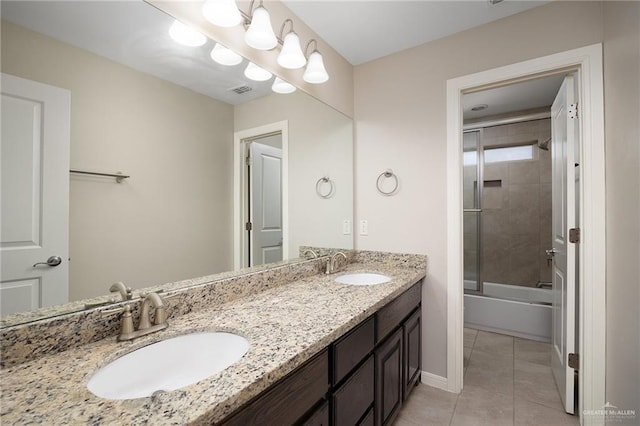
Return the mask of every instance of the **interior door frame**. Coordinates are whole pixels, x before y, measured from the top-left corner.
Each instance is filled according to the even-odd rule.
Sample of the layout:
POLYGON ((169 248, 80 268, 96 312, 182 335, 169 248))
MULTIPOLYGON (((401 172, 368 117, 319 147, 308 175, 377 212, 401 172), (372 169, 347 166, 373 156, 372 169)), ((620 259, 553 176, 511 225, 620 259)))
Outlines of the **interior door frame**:
POLYGON ((288 164, 288 119, 264 125, 234 132, 234 147, 233 194, 234 198, 233 205, 233 249, 234 269, 241 269, 245 263, 246 249, 243 224, 244 220, 244 212, 246 207, 247 193, 246 177, 243 172, 245 164, 244 149, 244 140, 251 139, 268 134, 281 133, 282 137, 282 192, 283 260, 287 260, 289 256, 289 206, 288 183, 289 179, 288 164))
MULTIPOLYGON (((605 232, 605 153, 602 43, 591 45, 452 79, 447 81, 447 286, 447 390, 459 394, 463 385, 463 329, 464 325, 463 266, 462 162, 462 94, 575 69, 579 73, 581 142, 580 159, 579 222, 582 229, 579 254, 578 312, 578 328, 580 361, 579 378, 579 414, 584 411, 601 412, 605 403, 606 309, 605 288, 606 247, 605 232)), ((584 425, 602 424, 604 416, 589 415, 581 418, 584 425)))

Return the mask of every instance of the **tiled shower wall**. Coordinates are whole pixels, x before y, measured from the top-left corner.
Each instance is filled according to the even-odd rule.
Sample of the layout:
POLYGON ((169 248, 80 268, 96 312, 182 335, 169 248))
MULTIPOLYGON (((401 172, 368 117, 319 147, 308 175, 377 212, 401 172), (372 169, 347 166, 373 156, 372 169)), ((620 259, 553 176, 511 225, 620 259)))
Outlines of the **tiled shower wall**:
MULTIPOLYGON (((484 128, 482 136, 483 147, 507 146, 529 144, 534 144, 534 160, 526 160, 485 164, 482 206, 482 253, 481 258, 484 281, 504 284, 535 287, 538 282, 551 282, 551 269, 547 262, 545 250, 551 248, 551 159, 550 152, 538 148, 538 141, 544 141, 551 136, 550 119, 546 119, 484 128)), ((473 223, 465 223, 465 278, 472 278, 467 272, 472 270, 476 258, 475 247, 467 241, 474 241, 468 233, 476 233, 476 228, 473 223)), ((465 182, 468 176, 465 169, 465 182)))

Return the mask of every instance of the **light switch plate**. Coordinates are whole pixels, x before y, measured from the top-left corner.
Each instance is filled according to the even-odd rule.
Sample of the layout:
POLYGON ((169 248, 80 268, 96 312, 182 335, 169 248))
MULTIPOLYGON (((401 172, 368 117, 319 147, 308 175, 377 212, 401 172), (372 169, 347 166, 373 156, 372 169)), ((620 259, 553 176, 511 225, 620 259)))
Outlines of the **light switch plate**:
POLYGON ((343 235, 351 235, 351 224, 350 220, 343 220, 342 229, 343 235))
POLYGON ((366 220, 361 220, 360 223, 360 235, 368 235, 368 221, 366 220))

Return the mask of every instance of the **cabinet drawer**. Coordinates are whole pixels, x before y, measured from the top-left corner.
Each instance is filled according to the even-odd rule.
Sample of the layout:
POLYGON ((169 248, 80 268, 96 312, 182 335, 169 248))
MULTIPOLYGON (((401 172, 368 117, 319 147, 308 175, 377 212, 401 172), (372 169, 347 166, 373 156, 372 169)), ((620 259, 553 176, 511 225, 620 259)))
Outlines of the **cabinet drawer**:
POLYGON ((334 344, 332 353, 333 359, 332 385, 336 385, 366 357, 373 349, 375 341, 375 335, 374 318, 370 317, 356 328, 341 338, 334 344))
POLYGON ((334 426, 350 426, 355 425, 360 418, 364 415, 371 406, 374 400, 374 359, 371 355, 367 360, 332 396, 334 426))
POLYGON ((329 403, 325 401, 319 408, 315 410, 311 416, 301 423, 301 426, 329 426, 329 403))
POLYGON ((421 301, 421 285, 421 280, 394 300, 385 306, 376 314, 377 324, 377 331, 376 342, 380 342, 401 323, 403 319, 407 317, 421 301))
POLYGON ((359 426, 374 426, 374 408, 372 407, 369 411, 365 417, 358 425, 359 426))
POLYGON ((259 396, 221 424, 242 426, 251 425, 292 425, 297 421, 325 396, 329 387, 328 378, 329 360, 327 348, 259 396))

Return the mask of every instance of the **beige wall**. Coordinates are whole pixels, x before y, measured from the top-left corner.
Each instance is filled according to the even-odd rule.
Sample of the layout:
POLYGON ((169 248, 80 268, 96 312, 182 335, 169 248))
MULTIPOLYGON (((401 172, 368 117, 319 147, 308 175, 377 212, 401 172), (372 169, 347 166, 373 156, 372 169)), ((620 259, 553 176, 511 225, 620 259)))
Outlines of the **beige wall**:
POLYGON ((288 95, 273 94, 235 107, 234 122, 236 132, 288 119, 289 143, 289 233, 289 257, 298 257, 298 250, 301 245, 325 247, 353 248, 353 234, 345 236, 342 232, 342 221, 353 219, 353 125, 351 119, 304 93, 296 92, 288 95), (328 175, 334 183, 335 192, 332 197, 325 199, 317 196, 315 186, 319 178, 328 175))
POLYGON ((636 411, 636 418, 624 424, 639 424, 640 415, 640 261, 640 133, 640 1, 628 2, 604 2, 604 59, 605 113, 607 213, 607 347, 606 358, 607 362, 606 389, 607 400, 621 409, 636 411))
POLYGON ((547 5, 355 67, 356 183, 356 220, 365 219, 369 220, 369 236, 357 236, 357 248, 423 253, 429 255, 429 272, 423 295, 423 319, 424 323, 423 370, 446 378, 447 341, 446 306, 447 302, 446 245, 446 80, 452 78, 595 43, 602 42, 602 4, 598 2, 554 2, 547 5), (401 189, 395 197, 380 197, 372 183, 380 172, 391 167, 401 180, 401 189))
MULTIPOLYGON (((230 48, 248 59, 295 85, 307 93, 322 101, 348 116, 353 118, 353 66, 336 51, 322 40, 319 36, 291 11, 280 0, 268 0, 263 3, 269 12, 274 31, 279 32, 283 22, 288 18, 293 20, 295 30, 300 39, 303 50, 310 39, 315 39, 330 78, 328 82, 321 84, 308 84, 301 78, 305 69, 293 70, 287 70, 277 64, 276 59, 281 49, 277 47, 271 51, 262 51, 251 48, 244 41, 245 30, 241 25, 231 28, 221 28, 210 23, 201 15, 201 2, 187 2, 156 0, 146 0, 182 21, 200 29, 204 34, 230 48)), ((239 8, 245 12, 249 12, 249 1, 237 1, 239 8)))
POLYGON ((71 167, 90 171, 123 172, 132 176, 121 185, 113 180, 72 175, 70 181, 70 297, 74 300, 105 294, 112 282, 121 281, 135 288, 209 274, 232 269, 231 199, 233 116, 232 107, 199 94, 9 23, 2 20, 2 72, 71 90, 71 167))

